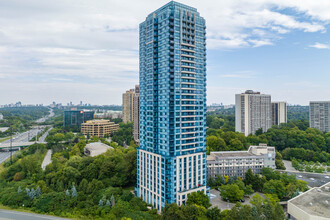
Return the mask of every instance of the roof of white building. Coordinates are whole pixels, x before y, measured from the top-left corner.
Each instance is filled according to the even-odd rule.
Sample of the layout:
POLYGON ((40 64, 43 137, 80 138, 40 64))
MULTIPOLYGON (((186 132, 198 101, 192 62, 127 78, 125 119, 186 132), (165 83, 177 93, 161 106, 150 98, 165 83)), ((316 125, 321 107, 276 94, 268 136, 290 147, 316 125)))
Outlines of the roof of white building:
POLYGON ((96 156, 100 154, 104 153, 109 149, 113 149, 112 147, 100 142, 92 142, 94 143, 90 143, 85 146, 85 150, 89 150, 87 151, 91 152, 91 156, 96 156))
POLYGON ((313 188, 302 194, 288 201, 288 203, 291 203, 310 215, 313 215, 323 217, 329 217, 330 219, 330 181, 322 186, 313 188))

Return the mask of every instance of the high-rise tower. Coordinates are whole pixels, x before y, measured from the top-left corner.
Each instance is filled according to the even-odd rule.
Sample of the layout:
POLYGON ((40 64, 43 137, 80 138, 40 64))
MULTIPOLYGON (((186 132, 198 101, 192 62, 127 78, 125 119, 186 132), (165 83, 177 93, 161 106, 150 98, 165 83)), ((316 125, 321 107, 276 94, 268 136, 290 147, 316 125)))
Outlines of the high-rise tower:
POLYGON ((137 179, 136 194, 159 210, 165 206, 165 202, 170 203, 184 204, 189 193, 199 191, 207 193, 206 180, 206 51, 205 22, 196 9, 176 2, 172 1, 149 15, 140 25, 140 146, 137 153, 137 179))
POLYGON ((310 109, 309 113, 310 119, 310 127, 319 129, 320 131, 325 132, 330 132, 330 101, 312 101, 311 100, 309 109, 310 109))
POLYGON ((272 125, 272 121, 271 96, 264 94, 260 94, 260 92, 255 92, 251 90, 248 90, 244 93, 240 94, 236 94, 235 101, 235 130, 238 132, 244 133, 246 137, 250 134, 254 134, 258 129, 262 128, 263 132, 266 132, 272 125))
POLYGON ((280 125, 282 123, 287 123, 287 103, 285 102, 273 102, 271 103, 272 107, 272 125, 280 125))

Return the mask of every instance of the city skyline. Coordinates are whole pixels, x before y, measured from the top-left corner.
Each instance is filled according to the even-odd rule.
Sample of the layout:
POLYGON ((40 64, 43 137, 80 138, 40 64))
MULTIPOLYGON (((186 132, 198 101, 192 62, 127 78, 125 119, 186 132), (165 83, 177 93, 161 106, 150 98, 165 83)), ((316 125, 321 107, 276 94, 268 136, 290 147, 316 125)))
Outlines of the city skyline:
MULTIPOLYGON (((169 2, 147 0, 125 4, 119 1, 83 1, 79 4, 66 1, 47 2, 38 0, 31 1, 4 1, 0 3, 0 93, 0 105, 20 101, 33 104, 39 103, 48 104, 53 101, 65 104, 71 101, 77 104, 81 100, 85 103, 109 105, 114 104, 121 104, 121 94, 138 83, 138 25, 148 12, 169 2)), ((199 9, 207 21, 207 81, 207 104, 216 103, 234 104, 235 94, 250 89, 270 94, 274 99, 286 101, 290 104, 308 105, 309 101, 324 101, 329 99, 330 92, 327 88, 327 83, 330 79, 328 72, 329 67, 330 47, 329 37, 330 1, 289 1, 279 0, 214 2, 210 1, 190 1, 184 0, 179 2, 199 9)))

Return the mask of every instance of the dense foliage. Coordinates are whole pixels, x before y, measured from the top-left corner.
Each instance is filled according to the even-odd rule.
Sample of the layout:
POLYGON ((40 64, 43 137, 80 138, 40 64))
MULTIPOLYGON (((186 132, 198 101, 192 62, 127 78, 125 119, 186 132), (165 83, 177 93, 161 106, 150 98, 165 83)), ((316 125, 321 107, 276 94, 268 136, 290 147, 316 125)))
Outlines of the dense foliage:
POLYGON ((305 106, 296 105, 292 106, 287 106, 287 111, 288 121, 295 121, 299 120, 308 121, 309 119, 309 106, 305 106))
POLYGON ((216 179, 208 178, 208 185, 212 187, 219 187, 221 197, 225 200, 232 202, 236 202, 244 198, 244 196, 252 194, 254 191, 258 192, 262 192, 267 194, 271 194, 282 200, 287 200, 297 195, 298 192, 304 192, 307 188, 307 182, 301 180, 297 180, 295 175, 288 175, 285 173, 281 174, 279 171, 275 171, 270 168, 263 168, 261 175, 252 173, 251 169, 248 170, 243 181, 239 178, 235 177, 222 176, 218 175, 216 179))
POLYGON ((119 123, 120 128, 119 129, 118 131, 114 132, 112 136, 112 140, 122 146, 126 145, 130 145, 133 140, 134 143, 133 132, 133 123, 129 123, 125 124, 123 123, 119 123))
POLYGON ((96 157, 87 157, 83 156, 83 150, 88 140, 78 133, 75 137, 71 132, 66 132, 60 129, 54 128, 46 138, 48 142, 47 147, 53 149, 52 163, 48 165, 44 172, 41 168, 41 164, 46 151, 46 146, 41 144, 35 144, 20 153, 15 157, 12 165, 7 162, 0 178, 0 186, 2 190, 0 192, 0 202, 5 205, 16 208, 20 207, 24 204, 26 208, 30 209, 36 212, 53 214, 68 217, 73 217, 88 216, 92 218, 99 217, 114 219, 124 216, 134 219, 152 219, 156 212, 152 211, 148 212, 147 204, 140 199, 135 197, 129 190, 123 190, 125 188, 134 186, 136 181, 136 149, 133 147, 124 148, 114 144, 110 145, 116 148, 96 157))
MULTIPOLYGON (((207 125, 210 127, 207 131, 207 154, 211 151, 227 151, 246 150, 251 145, 257 145, 261 143, 265 143, 276 148, 276 150, 283 154, 283 159, 288 159, 295 158, 308 161, 314 161, 325 162, 330 161, 330 133, 325 133, 313 128, 309 128, 308 122, 304 121, 292 121, 286 124, 282 124, 279 126, 274 126, 264 133, 261 131, 254 135, 250 135, 246 137, 240 133, 236 133, 227 129, 228 125, 227 123, 231 124, 233 122, 224 119, 230 116, 216 115, 207 115, 207 125)), ((281 161, 281 155, 277 153, 276 162, 277 168, 283 169, 284 167, 281 161)))

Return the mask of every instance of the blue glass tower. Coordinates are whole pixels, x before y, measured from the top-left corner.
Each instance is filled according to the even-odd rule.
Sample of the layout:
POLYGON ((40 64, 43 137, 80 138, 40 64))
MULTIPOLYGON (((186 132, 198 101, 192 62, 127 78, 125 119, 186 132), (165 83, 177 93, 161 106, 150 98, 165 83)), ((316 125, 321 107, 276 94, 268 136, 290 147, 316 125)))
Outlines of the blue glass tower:
POLYGON ((206 51, 205 22, 196 9, 176 2, 172 1, 149 15, 140 25, 139 33, 140 59, 140 146, 137 153, 137 179, 136 194, 159 210, 165 206, 165 202, 170 203, 184 204, 189 193, 199 191, 207 193, 206 180, 206 51))

